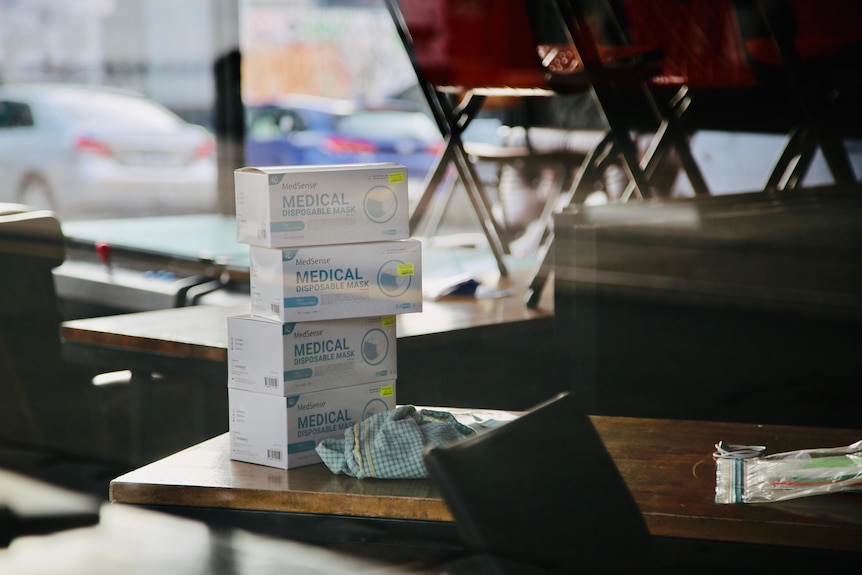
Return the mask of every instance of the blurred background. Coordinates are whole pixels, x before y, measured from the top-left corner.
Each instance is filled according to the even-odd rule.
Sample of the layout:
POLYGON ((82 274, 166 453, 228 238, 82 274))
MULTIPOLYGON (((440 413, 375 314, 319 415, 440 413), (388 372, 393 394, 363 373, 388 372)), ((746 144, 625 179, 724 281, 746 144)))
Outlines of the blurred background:
MULTIPOLYGON (((398 161, 408 166, 414 198, 443 143, 417 87, 417 79, 382 0, 100 0, 0 0, 0 202, 22 202, 55 209, 64 221, 105 217, 219 212, 233 213, 233 168, 244 165, 277 165, 383 161, 398 161), (117 89, 125 93, 61 92, 57 84, 117 89), (34 84, 26 92, 16 89, 19 84, 34 84)), ((703 131, 694 137, 692 149, 714 194, 758 190, 783 142, 782 136, 703 131)), ((508 127, 523 124, 524 110, 507 105, 487 105, 465 134, 466 141, 497 144, 513 137, 508 127)), ((552 123, 566 122, 565 127, 602 127, 590 103, 582 97, 554 97, 552 123)), ((805 182, 810 185, 830 182, 819 157, 805 182)), ((457 219, 471 210, 450 210, 447 224, 474 229, 474 221, 457 219)), ((671 186, 673 194, 689 195, 690 187, 684 176, 671 186)), ((492 189, 500 175, 488 168, 484 173, 492 189)), ((858 143, 850 142, 855 159, 862 155, 858 143)))
MULTIPOLYGON (((411 179, 421 183, 441 145, 440 133, 428 115, 412 69, 382 0, 341 1, 313 0, 190 0, 179 3, 163 0, 0 0, 0 201, 25 203, 56 210, 63 220, 233 211, 232 169, 239 166, 398 161, 407 165, 411 179), (81 86, 101 89, 82 91, 81 86)), ((495 138, 498 119, 472 129, 481 139, 495 138)))
MULTIPOLYGON (((237 167, 395 161, 408 166, 410 200, 417 202, 444 143, 420 90, 414 70, 383 0, 0 0, 0 203, 16 202, 55 211, 63 230, 56 235, 66 250, 44 264, 41 296, 15 269, 34 271, 32 261, 13 253, 0 284, 0 341, 11 349, 0 361, 21 383, 0 373, 0 441, 29 439, 44 424, 44 445, 76 452, 107 453, 90 438, 111 439, 112 435, 82 427, 89 421, 104 421, 128 434, 123 403, 128 386, 92 386, 89 372, 75 376, 79 389, 69 385, 74 376, 60 354, 59 320, 204 303, 247 301, 249 287, 206 275, 238 251, 234 232, 234 171, 237 167), (39 335, 51 341, 52 365, 40 345, 23 340, 21 333, 35 330, 37 312, 45 316, 39 335), (223 216, 208 219, 212 239, 195 226, 197 214, 223 216), (186 300, 190 287, 214 284, 219 287, 186 300), (92 417, 78 417, 72 409, 82 405, 92 417), (38 417, 17 406, 39 406, 38 417), (215 240, 200 247, 188 238, 215 240), (113 242, 113 260, 101 248, 113 242), (64 317, 51 308, 59 297, 64 317), (53 393, 70 400, 42 401, 53 393), (161 216, 185 216, 168 222, 161 216)), ((649 300, 634 314, 627 308, 607 321, 608 364, 625 369, 634 386, 641 389, 648 358, 673 371, 686 391, 694 377, 711 409, 713 388, 703 382, 703 364, 691 349, 681 354, 679 345, 717 351, 716 364, 754 373, 730 343, 751 354, 750 364, 775 374, 777 364, 820 394, 824 385, 784 357, 794 358, 816 374, 825 365, 858 370, 858 332, 857 221, 849 209, 838 209, 837 219, 811 220, 803 197, 798 219, 777 218, 769 225, 724 225, 724 215, 704 235, 702 255, 729 244, 727 266, 688 256, 657 263, 647 242, 633 240, 607 257, 612 263, 630 258, 633 269, 675 277, 671 285, 707 286, 705 300, 692 303, 668 289, 668 301, 688 304, 676 316, 681 326, 714 336, 709 346, 664 320, 672 316, 649 300), (764 310, 775 304, 772 288, 808 313, 845 327, 829 340, 820 324, 790 331, 769 316, 753 329, 743 322, 720 332, 716 318, 696 320, 692 310, 711 311, 713 284, 745 300, 762 298, 764 310), (774 233, 757 264, 744 261, 760 233, 774 233), (618 340, 629 338, 661 347, 669 359, 642 344, 624 348, 628 362, 617 361, 618 340), (765 263, 788 263, 780 275, 766 271, 765 263), (842 280, 811 271, 809 259, 842 280), (787 249, 786 261, 770 255, 778 248, 787 249), (686 283, 701 271, 709 281, 686 283), (763 353, 765 341, 778 359, 763 353)), ((581 135, 601 137, 605 127, 588 93, 536 98, 488 99, 463 137, 508 236, 522 273, 534 270, 542 260, 537 240, 523 254, 516 244, 547 206, 555 207, 549 189, 564 190, 596 141, 590 138, 574 152, 566 146, 581 135), (505 149, 539 150, 541 134, 562 146, 565 175, 545 165, 531 172, 505 149), (499 157, 471 153, 482 143, 499 157), (526 145, 526 127, 533 129, 532 149, 526 145)), ((762 190, 787 136, 778 132, 745 133, 722 127, 697 131, 691 138, 691 151, 712 194, 725 196, 762 190)), ((557 338, 548 325, 528 350, 505 335, 461 349, 448 345, 414 363, 419 387, 455 354, 482 365, 491 403, 508 399, 484 367, 492 364, 523 388, 500 357, 503 344, 520 346, 507 360, 526 369, 525 356, 550 374, 528 373, 530 381, 552 381, 555 360, 563 364, 561 382, 580 380, 567 372, 573 352, 572 342, 557 338)), ((485 252, 480 223, 465 194, 452 193, 444 221, 425 238, 446 239, 442 278, 459 277, 450 268, 476 273, 494 269, 494 260, 485 252)), ((612 164, 596 180, 584 205, 612 203, 621 193, 619 165, 612 164)), ((173 424, 188 418, 181 408, 158 414, 170 423, 153 452, 163 455, 195 442, 197 436, 181 437, 173 424)), ((586 342, 599 341, 596 327, 566 314, 558 296, 554 304, 555 330, 564 336, 583 326, 586 342)), ((835 376, 850 393, 822 402, 832 422, 836 404, 857 416, 858 378, 835 376)), ((661 199, 692 196, 690 182, 671 161, 661 199)), ((782 403, 811 411, 815 401, 799 400, 775 384, 752 412, 780 396, 782 403)), ((804 179, 806 189, 833 182, 819 152, 804 179)), ((857 174, 862 173, 862 144, 857 131, 844 143, 857 174)), ((745 215, 758 193, 728 200, 745 215)), ((474 389, 477 372, 463 369, 471 384, 453 388, 474 389)), ((168 397, 163 404, 181 406, 192 399, 168 397)), ((538 227, 538 241, 547 239, 549 228, 538 227)), ((715 379, 737 381, 714 368, 715 379)), ((614 220, 621 211, 595 212, 614 220)), ((122 437, 114 447, 124 457, 122 437)), ((165 383, 165 394, 180 393, 165 383)), ((590 209, 581 211, 592 226, 590 209)), ((656 367, 656 379, 669 377, 656 367)), ((626 213, 638 215, 636 202, 626 213)))

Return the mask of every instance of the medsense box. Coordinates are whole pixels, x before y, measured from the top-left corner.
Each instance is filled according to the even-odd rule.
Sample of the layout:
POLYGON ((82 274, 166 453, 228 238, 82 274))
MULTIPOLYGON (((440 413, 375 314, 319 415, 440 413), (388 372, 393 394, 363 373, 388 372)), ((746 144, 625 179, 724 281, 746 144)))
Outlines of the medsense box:
POLYGON ((408 193, 406 167, 393 163, 315 166, 257 167, 240 168, 234 172, 237 231, 237 240, 242 243, 267 247, 293 247, 333 243, 338 244, 409 238, 408 193))
POLYGON ((281 322, 325 320, 419 312, 422 308, 421 263, 421 243, 416 240, 394 241, 279 249, 250 246, 251 315, 281 322))
POLYGON ((396 343, 396 320, 394 315, 322 321, 275 323, 251 315, 228 317, 228 357, 229 387, 280 396, 397 378, 396 343))
POLYGON ((228 388, 230 449, 231 459, 286 469, 317 463, 321 461, 315 449, 321 440, 330 437, 343 438, 344 431, 369 416, 395 408, 395 380, 391 380, 281 397, 237 389, 228 388))

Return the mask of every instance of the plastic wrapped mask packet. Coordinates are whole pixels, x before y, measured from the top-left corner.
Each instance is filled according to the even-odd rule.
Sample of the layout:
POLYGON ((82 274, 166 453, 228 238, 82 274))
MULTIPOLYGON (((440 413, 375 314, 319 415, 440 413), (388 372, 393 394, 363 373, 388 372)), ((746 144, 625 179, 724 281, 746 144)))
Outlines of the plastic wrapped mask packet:
POLYGON ((765 455, 765 446, 752 446, 730 445, 718 442, 714 456, 716 463, 716 502, 723 504, 772 502, 844 491, 862 490, 862 440, 845 447, 808 449, 765 455))

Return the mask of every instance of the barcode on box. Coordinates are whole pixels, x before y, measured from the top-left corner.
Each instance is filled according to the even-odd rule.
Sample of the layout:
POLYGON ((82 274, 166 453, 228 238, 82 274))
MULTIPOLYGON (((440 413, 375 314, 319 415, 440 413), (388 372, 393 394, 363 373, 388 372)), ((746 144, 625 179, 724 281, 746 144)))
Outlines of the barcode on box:
POLYGON ((265 377, 264 380, 264 386, 268 388, 276 388, 278 385, 278 379, 275 377, 265 377))
POLYGON ((277 303, 271 303, 271 311, 275 314, 280 314, 280 305, 277 303))
POLYGON ((261 240, 265 240, 267 237, 267 232, 266 228, 259 228, 257 234, 257 238, 261 240))
POLYGON ((267 459, 280 461, 282 458, 282 450, 267 449, 267 459))

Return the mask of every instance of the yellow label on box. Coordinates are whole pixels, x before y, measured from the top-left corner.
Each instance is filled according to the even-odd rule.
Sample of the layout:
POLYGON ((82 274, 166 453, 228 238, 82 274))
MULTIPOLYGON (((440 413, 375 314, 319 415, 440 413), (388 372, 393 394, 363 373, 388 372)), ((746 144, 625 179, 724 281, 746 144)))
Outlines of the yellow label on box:
POLYGON ((396 320, 394 315, 390 315, 392 316, 383 316, 381 322, 382 326, 386 327, 394 325, 396 320))
POLYGON ((383 386, 381 389, 381 397, 388 397, 393 395, 394 391, 393 387, 391 386, 383 386))
POLYGON ((403 172, 399 172, 397 173, 392 173, 388 175, 388 179, 389 183, 400 183, 405 181, 405 176, 403 172))
POLYGON ((399 276, 410 276, 415 275, 415 268, 414 264, 410 263, 406 263, 397 265, 397 272, 399 276))

